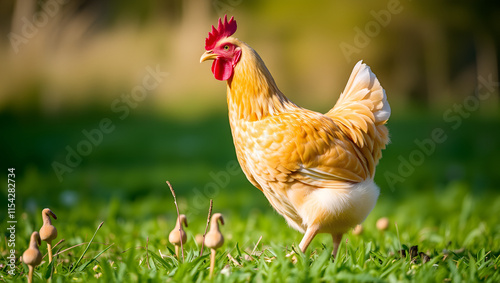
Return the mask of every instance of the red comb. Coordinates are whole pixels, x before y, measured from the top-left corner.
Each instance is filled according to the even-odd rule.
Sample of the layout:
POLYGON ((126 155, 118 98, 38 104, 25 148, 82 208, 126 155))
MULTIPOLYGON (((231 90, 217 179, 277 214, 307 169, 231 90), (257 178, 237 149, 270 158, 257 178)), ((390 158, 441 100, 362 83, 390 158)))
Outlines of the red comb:
POLYGON ((212 31, 211 31, 206 39, 205 44, 205 48, 207 51, 213 49, 218 41, 224 37, 228 37, 235 33, 237 26, 236 22, 232 16, 228 22, 227 18, 227 14, 226 16, 225 14, 224 21, 223 23, 220 17, 218 21, 218 26, 216 30, 212 24, 212 31))

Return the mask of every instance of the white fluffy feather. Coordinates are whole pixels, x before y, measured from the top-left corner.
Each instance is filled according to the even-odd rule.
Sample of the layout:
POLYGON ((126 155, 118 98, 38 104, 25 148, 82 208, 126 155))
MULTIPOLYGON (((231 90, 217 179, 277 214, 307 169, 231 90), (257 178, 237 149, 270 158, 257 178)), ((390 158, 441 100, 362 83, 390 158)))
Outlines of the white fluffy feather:
POLYGON ((303 220, 303 225, 307 227, 314 221, 313 217, 323 215, 325 223, 336 223, 336 227, 327 227, 329 232, 333 230, 339 233, 344 233, 358 224, 362 223, 374 207, 378 198, 380 190, 381 189, 370 179, 359 183, 348 185, 346 184, 345 189, 318 188, 314 190, 308 195, 307 200, 298 212, 301 216, 303 220), (335 221, 330 220, 335 219, 335 221))

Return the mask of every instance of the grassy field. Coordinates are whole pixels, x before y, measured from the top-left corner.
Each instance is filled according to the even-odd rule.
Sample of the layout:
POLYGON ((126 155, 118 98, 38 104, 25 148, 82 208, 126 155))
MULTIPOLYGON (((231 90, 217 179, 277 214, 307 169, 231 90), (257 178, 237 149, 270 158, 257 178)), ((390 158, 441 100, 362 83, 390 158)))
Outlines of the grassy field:
MULTIPOLYGON (((301 235, 287 226, 282 218, 273 211, 262 194, 250 185, 235 163, 235 157, 226 115, 214 115, 199 121, 186 121, 169 117, 160 118, 148 115, 132 115, 124 121, 117 121, 107 111, 56 118, 24 117, 4 113, 1 117, 2 172, 0 182, 7 184, 7 168, 16 167, 16 258, 27 248, 30 234, 41 227, 41 209, 49 206, 59 218, 53 222, 60 234, 55 241, 65 240, 54 248, 55 263, 49 266, 47 259, 35 270, 35 282, 41 282, 52 276, 52 282, 138 282, 191 281, 202 282, 208 280, 209 251, 199 258, 200 247, 195 243, 194 236, 203 233, 210 199, 214 199, 214 212, 224 213, 226 225, 220 227, 227 241, 218 252, 214 282, 276 282, 373 281, 458 282, 463 281, 500 282, 500 204, 498 167, 500 132, 500 117, 472 116, 455 129, 438 115, 424 113, 394 114, 389 125, 392 140, 378 168, 376 180, 382 190, 379 202, 364 224, 362 235, 346 234, 335 260, 331 255, 332 245, 329 235, 321 235, 315 239, 305 255, 297 254, 295 262, 285 256, 300 242, 301 235), (115 128, 92 147, 91 152, 59 179, 53 169, 54 161, 65 165, 69 147, 75 150, 85 137, 82 131, 96 129, 103 118, 111 118, 115 128), (180 212, 188 215, 187 241, 184 261, 176 259, 167 237, 174 225, 176 216, 175 207, 166 180, 171 182, 177 193, 180 212), (436 142, 432 151, 423 150, 418 145, 432 137, 432 132, 438 128, 447 136, 443 142, 436 142), (377 230, 375 224, 380 217, 388 217, 391 223, 386 231, 377 230), (399 176, 398 181, 387 180, 389 175, 399 176)), ((16 260, 13 276, 9 275, 7 213, 1 212, 3 238, 0 247, 0 282, 26 281, 27 266, 16 260)), ((7 199, 7 189, 5 184, 1 194, 7 199)), ((41 251, 45 255, 46 245, 42 244, 41 251)))

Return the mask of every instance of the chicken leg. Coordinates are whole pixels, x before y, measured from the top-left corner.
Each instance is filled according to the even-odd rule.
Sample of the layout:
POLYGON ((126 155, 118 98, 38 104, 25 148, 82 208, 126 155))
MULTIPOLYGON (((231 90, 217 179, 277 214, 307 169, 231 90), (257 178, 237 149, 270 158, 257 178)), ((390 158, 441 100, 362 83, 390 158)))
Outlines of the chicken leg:
MULTIPOLYGON (((318 235, 319 230, 317 226, 311 226, 309 227, 308 227, 299 245, 300 250, 304 253, 311 242, 316 235, 317 233, 318 235)), ((341 240, 342 240, 343 234, 338 234, 332 233, 334 234, 331 234, 333 242, 333 249, 332 254, 335 258, 336 257, 341 240)))
POLYGON ((319 231, 318 227, 316 226, 311 226, 309 227, 308 227, 299 245, 300 250, 301 248, 302 253, 305 253, 306 250, 309 245, 313 239, 319 231))
POLYGON ((333 244, 333 249, 332 254, 334 257, 335 258, 337 254, 340 243, 342 239, 343 234, 332 234, 333 244))

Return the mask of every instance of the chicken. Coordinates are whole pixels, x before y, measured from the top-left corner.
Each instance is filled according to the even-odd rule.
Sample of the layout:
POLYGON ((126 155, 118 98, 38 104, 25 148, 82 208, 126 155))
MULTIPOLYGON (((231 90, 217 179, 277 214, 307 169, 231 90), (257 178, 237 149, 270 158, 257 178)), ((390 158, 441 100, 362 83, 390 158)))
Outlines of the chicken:
POLYGON ((379 189, 373 180, 376 166, 389 139, 386 124, 391 112, 384 90, 370 68, 360 61, 355 66, 345 88, 334 107, 327 113, 323 114, 299 107, 289 100, 278 88, 273 78, 258 53, 245 43, 232 36, 236 32, 237 25, 233 17, 228 21, 226 16, 223 21, 219 19, 217 28, 213 27, 205 42, 205 52, 199 61, 214 60, 211 69, 216 79, 227 82, 227 98, 230 125, 238 161, 248 180, 264 194, 274 209, 285 218, 289 226, 305 234, 298 247, 304 253, 317 233, 330 233, 333 239, 333 253, 336 254, 343 234, 362 222, 374 207, 379 195, 379 189))

